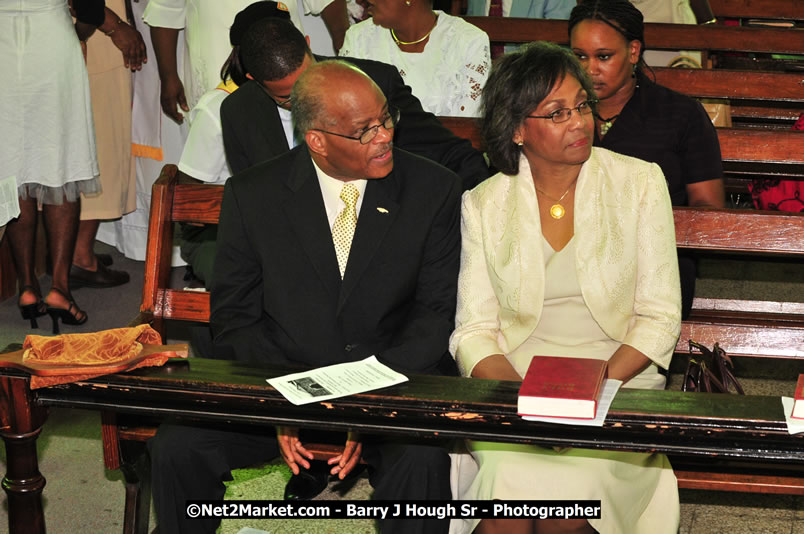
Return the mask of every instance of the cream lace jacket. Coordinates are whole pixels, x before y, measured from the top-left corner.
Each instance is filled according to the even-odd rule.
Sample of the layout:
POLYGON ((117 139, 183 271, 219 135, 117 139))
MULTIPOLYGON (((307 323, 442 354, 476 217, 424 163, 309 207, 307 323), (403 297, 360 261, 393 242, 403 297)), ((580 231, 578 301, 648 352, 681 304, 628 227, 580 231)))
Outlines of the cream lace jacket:
MULTIPOLYGON (((609 337, 639 350, 660 367, 667 368, 680 332, 680 288, 672 208, 664 177, 658 165, 594 147, 590 158, 583 166, 576 185, 574 222, 577 274, 583 297, 594 318, 609 337)), ((463 195, 462 216, 462 248, 459 281, 456 326, 450 340, 450 349, 463 375, 468 376, 479 361, 493 354, 507 354, 525 341, 539 323, 544 301, 544 262, 538 204, 527 160, 522 156, 518 175, 497 174, 463 195)))

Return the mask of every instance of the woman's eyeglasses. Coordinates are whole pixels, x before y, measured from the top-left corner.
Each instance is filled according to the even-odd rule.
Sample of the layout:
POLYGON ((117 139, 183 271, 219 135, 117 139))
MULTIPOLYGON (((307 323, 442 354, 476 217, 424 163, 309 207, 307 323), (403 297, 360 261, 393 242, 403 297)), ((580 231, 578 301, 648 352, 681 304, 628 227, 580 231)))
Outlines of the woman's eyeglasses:
POLYGON ((599 101, 595 100, 586 100, 572 108, 561 108, 554 111, 547 115, 537 116, 539 115, 529 115, 525 118, 533 118, 550 119, 554 123, 558 124, 570 120, 573 111, 577 112, 581 115, 587 115, 593 112, 592 106, 599 101))

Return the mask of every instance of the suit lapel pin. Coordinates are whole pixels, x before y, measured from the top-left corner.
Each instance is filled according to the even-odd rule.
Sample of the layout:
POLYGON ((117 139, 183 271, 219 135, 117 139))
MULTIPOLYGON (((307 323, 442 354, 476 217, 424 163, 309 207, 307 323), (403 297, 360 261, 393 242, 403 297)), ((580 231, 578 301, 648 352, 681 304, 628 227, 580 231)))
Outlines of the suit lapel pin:
POLYGON ((388 210, 382 207, 378 207, 376 208, 379 213, 385 214, 389 213, 388 210))

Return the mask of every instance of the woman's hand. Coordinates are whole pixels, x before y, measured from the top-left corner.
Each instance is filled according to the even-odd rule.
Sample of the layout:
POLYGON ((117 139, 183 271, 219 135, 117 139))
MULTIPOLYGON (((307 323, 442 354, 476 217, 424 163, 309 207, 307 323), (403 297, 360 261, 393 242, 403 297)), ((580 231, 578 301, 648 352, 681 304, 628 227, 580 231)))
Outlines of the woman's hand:
POLYGON ((147 63, 147 54, 144 41, 140 33, 136 29, 120 20, 112 32, 108 35, 114 44, 122 53, 125 66, 133 71, 141 70, 143 63, 147 63))
POLYGON ((480 378, 515 381, 522 381, 522 378, 503 354, 495 354, 487 357, 476 364, 472 371, 471 376, 475 378, 480 378))
POLYGON ((650 365, 651 361, 648 357, 636 349, 623 343, 614 353, 608 361, 608 378, 620 380, 625 383, 640 373, 650 365))

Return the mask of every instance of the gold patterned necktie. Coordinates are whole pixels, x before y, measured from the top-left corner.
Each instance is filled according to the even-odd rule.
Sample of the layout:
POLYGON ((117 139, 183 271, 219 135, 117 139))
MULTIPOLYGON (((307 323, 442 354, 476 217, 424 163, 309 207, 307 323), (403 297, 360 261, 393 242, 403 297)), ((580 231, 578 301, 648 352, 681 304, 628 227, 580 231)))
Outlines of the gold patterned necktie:
POLYGON ((338 262, 341 278, 343 278, 357 222, 357 216, 356 207, 358 198, 360 193, 354 185, 350 183, 345 183, 340 194, 340 198, 345 203, 345 207, 337 216, 334 222, 332 230, 332 236, 338 262))

